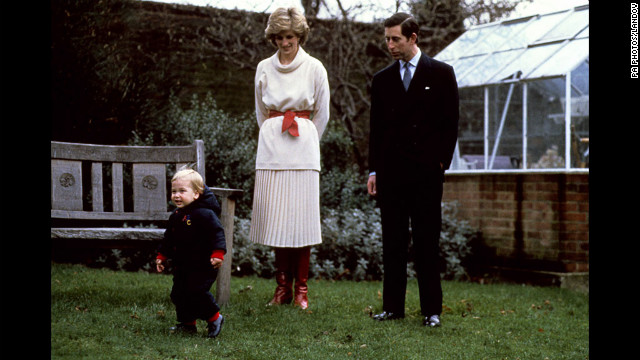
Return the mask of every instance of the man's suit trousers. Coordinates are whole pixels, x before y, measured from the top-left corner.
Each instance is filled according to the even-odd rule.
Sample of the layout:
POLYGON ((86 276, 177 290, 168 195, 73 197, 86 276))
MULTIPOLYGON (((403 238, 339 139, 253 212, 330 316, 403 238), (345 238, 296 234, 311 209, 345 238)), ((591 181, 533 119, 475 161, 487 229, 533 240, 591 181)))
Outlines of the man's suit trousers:
POLYGON ((411 180, 401 176, 399 181, 386 182, 380 192, 380 201, 383 235, 384 286, 383 293, 383 310, 399 314, 404 314, 406 286, 407 282, 407 269, 409 242, 412 241, 415 269, 418 281, 421 310, 423 316, 440 315, 442 307, 442 291, 440 277, 441 259, 439 253, 439 242, 441 227, 441 205, 443 185, 443 176, 439 171, 425 176, 415 177, 411 180))

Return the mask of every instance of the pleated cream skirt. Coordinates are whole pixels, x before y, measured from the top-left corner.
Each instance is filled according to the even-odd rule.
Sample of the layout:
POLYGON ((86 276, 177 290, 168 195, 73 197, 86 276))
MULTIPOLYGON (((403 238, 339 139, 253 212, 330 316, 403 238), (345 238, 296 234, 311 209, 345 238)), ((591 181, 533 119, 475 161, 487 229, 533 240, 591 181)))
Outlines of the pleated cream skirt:
POLYGON ((319 244, 322 242, 321 235, 320 203, 319 198, 319 172, 314 170, 256 170, 253 204, 250 232, 250 240, 255 243, 276 247, 288 247, 295 248, 319 244))

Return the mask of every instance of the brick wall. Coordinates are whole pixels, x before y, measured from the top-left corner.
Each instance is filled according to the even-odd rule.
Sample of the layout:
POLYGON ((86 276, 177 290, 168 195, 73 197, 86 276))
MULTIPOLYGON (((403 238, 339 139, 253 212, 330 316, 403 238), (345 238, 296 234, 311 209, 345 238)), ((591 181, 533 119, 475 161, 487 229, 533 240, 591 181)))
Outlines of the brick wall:
POLYGON ((444 188, 443 201, 458 201, 459 215, 482 233, 482 241, 476 252, 476 260, 485 265, 502 266, 534 270, 573 272, 589 272, 589 174, 585 172, 560 172, 551 171, 527 173, 506 172, 486 173, 447 173, 444 188))

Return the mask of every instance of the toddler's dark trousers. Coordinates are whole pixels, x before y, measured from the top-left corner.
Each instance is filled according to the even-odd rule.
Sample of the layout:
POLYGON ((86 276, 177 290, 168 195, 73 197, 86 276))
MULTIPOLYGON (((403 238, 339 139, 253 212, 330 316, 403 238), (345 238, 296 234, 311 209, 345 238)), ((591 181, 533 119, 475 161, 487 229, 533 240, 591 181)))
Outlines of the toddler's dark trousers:
POLYGON ((174 273, 173 284, 170 297, 176 308, 177 321, 181 323, 190 322, 199 319, 208 319, 217 313, 220 309, 213 295, 211 294, 210 289, 215 281, 217 274, 217 269, 210 271, 178 272, 174 273))

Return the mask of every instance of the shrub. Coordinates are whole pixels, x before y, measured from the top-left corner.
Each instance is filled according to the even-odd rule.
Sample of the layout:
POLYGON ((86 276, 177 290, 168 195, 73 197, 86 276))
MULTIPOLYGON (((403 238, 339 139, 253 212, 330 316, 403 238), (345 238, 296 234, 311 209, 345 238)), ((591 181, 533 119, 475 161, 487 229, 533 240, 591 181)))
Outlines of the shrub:
MULTIPOLYGON (((323 243, 311 249, 310 276, 329 279, 372 280, 381 280, 383 273, 382 248, 382 233, 379 209, 369 206, 362 209, 324 209, 322 224, 323 243)), ((467 278, 466 266, 472 254, 471 244, 479 234, 466 221, 457 219, 457 203, 442 203, 442 226, 440 242, 440 255, 443 262, 441 277, 445 279, 463 280, 467 278)), ((273 249, 252 243, 248 239, 250 221, 245 219, 236 219, 236 230, 234 236, 233 272, 237 275, 245 275, 256 274, 269 277, 275 273, 273 249)), ((415 277, 413 262, 410 257, 408 268, 409 277, 415 277)))
POLYGON ((314 248, 316 258, 310 271, 316 276, 324 278, 345 278, 357 280, 372 280, 381 279, 383 267, 382 262, 382 235, 379 209, 371 207, 367 209, 353 209, 343 210, 327 209, 326 214, 322 221, 323 243, 314 248))
POLYGON ((250 275, 257 274, 258 276, 271 277, 275 272, 275 254, 272 248, 251 242, 249 239, 250 219, 235 217, 232 273, 235 275, 250 275))
POLYGON ((251 205, 251 198, 254 182, 255 157, 257 146, 257 135, 258 127, 253 113, 248 113, 236 119, 217 107, 212 93, 207 93, 205 97, 201 100, 195 94, 187 107, 183 107, 176 96, 170 97, 168 110, 162 127, 146 134, 139 134, 134 132, 130 145, 186 145, 191 144, 197 139, 203 140, 205 147, 206 183, 210 186, 243 189, 244 193, 237 203, 236 213, 241 216, 248 217, 251 205))
POLYGON ((472 244, 478 238, 479 234, 478 230, 471 227, 467 221, 459 219, 457 216, 458 202, 443 202, 442 207, 442 225, 440 239, 440 255, 445 263, 444 278, 458 280, 467 279, 468 275, 466 271, 466 266, 472 255, 472 244))

